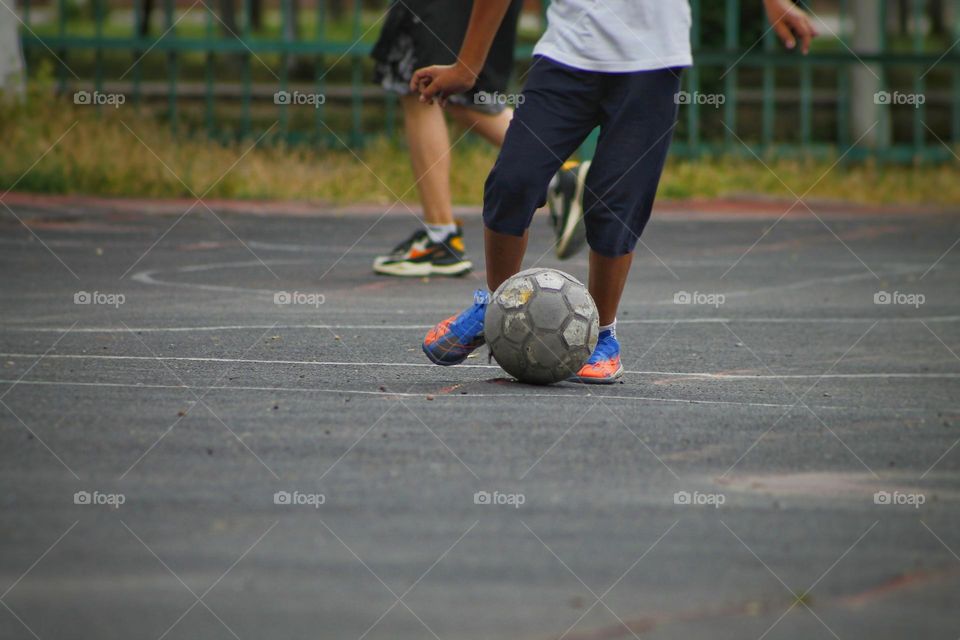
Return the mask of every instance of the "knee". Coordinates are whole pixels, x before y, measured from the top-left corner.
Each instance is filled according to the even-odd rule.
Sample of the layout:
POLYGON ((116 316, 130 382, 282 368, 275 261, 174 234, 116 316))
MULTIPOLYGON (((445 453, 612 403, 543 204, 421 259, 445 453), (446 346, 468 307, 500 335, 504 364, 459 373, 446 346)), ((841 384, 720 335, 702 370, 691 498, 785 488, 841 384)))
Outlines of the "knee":
POLYGON ((485 184, 484 195, 484 223, 491 230, 512 235, 522 235, 528 226, 536 209, 545 202, 546 185, 530 167, 511 163, 503 163, 498 161, 490 173, 485 184))

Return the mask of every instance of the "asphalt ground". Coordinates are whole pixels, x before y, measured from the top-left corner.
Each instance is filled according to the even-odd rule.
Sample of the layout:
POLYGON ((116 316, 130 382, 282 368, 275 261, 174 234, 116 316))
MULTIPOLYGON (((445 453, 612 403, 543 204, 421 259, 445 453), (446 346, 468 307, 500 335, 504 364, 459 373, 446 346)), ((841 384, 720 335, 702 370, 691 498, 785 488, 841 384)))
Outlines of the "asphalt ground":
MULTIPOLYGON (((833 207, 760 206, 657 212, 639 248, 618 324, 627 372, 621 384, 598 388, 566 384, 538 388, 513 382, 482 354, 453 369, 430 366, 419 349, 426 328, 469 303, 483 276, 413 281, 372 276, 370 261, 413 229, 410 214, 342 211, 311 215, 215 214, 198 205, 186 217, 87 206, 19 203, 0 217, 0 510, 0 637, 93 639, 496 638, 957 638, 960 634, 960 386, 960 303, 958 292, 960 217, 946 213, 866 212, 833 207), (288 292, 294 304, 276 304, 277 292, 288 292), (878 292, 889 292, 892 304, 875 303, 878 292), (685 291, 693 304, 674 302, 685 291)), ((527 261, 586 277, 585 256, 561 264, 552 257, 545 221, 537 217, 527 261)), ((479 258, 480 218, 465 216, 468 247, 479 258)))

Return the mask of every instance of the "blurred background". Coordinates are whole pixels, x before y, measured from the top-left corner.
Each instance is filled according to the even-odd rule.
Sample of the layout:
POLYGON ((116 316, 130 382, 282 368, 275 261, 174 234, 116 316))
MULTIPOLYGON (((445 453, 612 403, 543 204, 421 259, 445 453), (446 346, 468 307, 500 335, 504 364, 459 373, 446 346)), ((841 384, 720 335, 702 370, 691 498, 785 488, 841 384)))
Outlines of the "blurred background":
MULTIPOLYGON (((12 184, 69 128, 48 159, 16 184, 20 191, 162 197, 190 195, 172 172, 200 193, 245 151, 250 159, 213 188, 209 197, 309 200, 327 203, 392 202, 389 191, 403 192, 412 182, 402 143, 402 122, 395 98, 372 83, 371 49, 385 17, 388 0, 17 0, 1 0, 0 69, 7 91, 0 118, 0 132, 6 147, 0 163, 0 180, 12 184), (297 105, 283 98, 297 93, 315 97, 297 105)), ((816 182, 809 196, 869 203, 957 204, 960 200, 957 172, 960 117, 960 0, 813 0, 805 5, 815 16, 821 34, 808 58, 784 50, 768 27, 758 0, 692 0, 696 67, 686 73, 671 163, 660 192, 665 198, 789 195, 775 176, 802 187, 816 182)), ((469 138, 454 150, 454 195, 458 204, 480 203, 482 180, 496 152, 469 138)), ((546 1, 525 1, 513 83, 519 92, 534 43, 544 28, 546 1)))

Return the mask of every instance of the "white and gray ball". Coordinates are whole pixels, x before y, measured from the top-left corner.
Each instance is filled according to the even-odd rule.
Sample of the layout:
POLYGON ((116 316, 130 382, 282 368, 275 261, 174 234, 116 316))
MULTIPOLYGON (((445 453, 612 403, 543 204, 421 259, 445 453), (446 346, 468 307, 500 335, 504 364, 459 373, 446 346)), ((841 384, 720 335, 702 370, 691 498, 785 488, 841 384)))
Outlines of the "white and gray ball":
POLYGON ((522 271, 504 282, 494 293, 486 311, 484 333, 494 357, 502 368, 520 381, 535 384, 548 384, 564 380, 575 374, 591 355, 597 343, 599 332, 599 315, 595 304, 586 287, 575 278, 559 270, 544 268, 534 268, 522 271))

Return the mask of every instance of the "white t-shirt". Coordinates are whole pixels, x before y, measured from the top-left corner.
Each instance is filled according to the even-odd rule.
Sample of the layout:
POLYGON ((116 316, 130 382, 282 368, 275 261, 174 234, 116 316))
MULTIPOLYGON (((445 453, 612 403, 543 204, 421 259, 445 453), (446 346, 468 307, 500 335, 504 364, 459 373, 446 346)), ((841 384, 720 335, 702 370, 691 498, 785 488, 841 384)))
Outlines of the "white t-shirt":
POLYGON ((691 12, 688 0, 552 0, 547 11, 548 27, 534 49, 534 55, 542 55, 572 67, 591 71, 614 72, 629 72, 688 66, 693 65, 690 41, 691 12))

